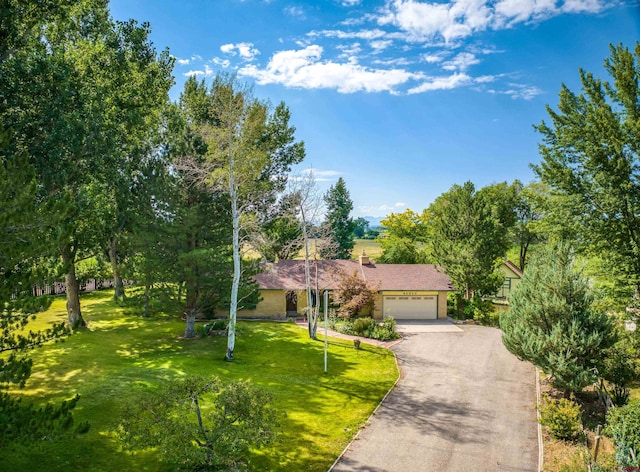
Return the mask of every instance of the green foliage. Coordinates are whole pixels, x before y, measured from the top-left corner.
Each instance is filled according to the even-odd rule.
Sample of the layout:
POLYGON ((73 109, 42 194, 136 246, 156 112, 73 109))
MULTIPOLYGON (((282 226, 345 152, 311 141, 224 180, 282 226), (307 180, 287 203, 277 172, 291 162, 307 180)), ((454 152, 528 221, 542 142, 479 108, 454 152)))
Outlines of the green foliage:
POLYGON ((354 227, 353 234, 355 238, 363 238, 368 231, 369 227, 369 222, 364 218, 360 217, 354 220, 354 227))
POLYGON ((596 381, 597 373, 602 371, 607 349, 616 343, 616 335, 612 321, 607 315, 593 311, 591 306, 592 300, 587 281, 574 270, 572 253, 567 245, 548 246, 533 259, 523 277, 512 293, 509 310, 500 316, 500 325, 503 331, 503 341, 508 350, 521 359, 529 361, 552 375, 555 387, 577 392, 596 381))
POLYGON ((395 332, 396 323, 393 318, 386 318, 381 322, 368 317, 356 318, 352 320, 343 320, 335 321, 333 325, 333 329, 344 334, 359 336, 382 341, 388 341, 398 339, 399 335, 395 332))
POLYGON ((357 318, 353 320, 353 330, 357 335, 361 335, 367 337, 371 337, 366 335, 373 332, 373 330, 377 324, 375 320, 369 317, 363 318, 357 318))
POLYGON ((253 386, 248 381, 233 381, 225 384, 217 377, 208 378, 193 376, 171 382, 164 392, 131 405, 122 420, 118 432, 124 448, 134 452, 157 446, 164 462, 179 470, 246 470, 249 449, 269 445, 275 441, 279 415, 271 405, 271 399, 269 395, 253 386))
POLYGON ((217 332, 226 331, 228 324, 228 319, 217 319, 212 321, 202 324, 196 327, 196 332, 200 337, 209 336, 213 332, 217 332))
POLYGON ((540 406, 540 424, 547 427, 551 436, 556 439, 575 441, 581 437, 583 430, 581 419, 581 409, 579 405, 573 401, 565 398, 556 401, 546 397, 540 406))
POLYGON ((481 324, 491 326, 498 326, 498 314, 494 307, 493 303, 489 300, 484 300, 479 297, 474 297, 471 301, 465 304, 464 309, 464 314, 466 319, 472 319, 481 324))
POLYGON ((640 46, 637 42, 632 50, 620 45, 610 47, 611 55, 603 63, 612 81, 600 80, 590 73, 580 69, 581 93, 577 94, 562 86, 557 110, 547 107, 550 123, 543 122, 536 127, 542 136, 541 152, 542 162, 532 168, 542 181, 551 187, 550 215, 553 219, 556 235, 576 241, 585 253, 598 255, 606 265, 606 276, 622 288, 637 289, 640 285, 640 192, 638 141, 640 137, 638 102, 640 95, 640 46))
POLYGON ((323 259, 350 259, 352 250, 354 245, 354 237, 353 232, 355 225, 350 215, 354 207, 344 180, 340 177, 335 185, 331 186, 325 195, 324 200, 327 208, 326 215, 326 224, 331 234, 335 244, 335 248, 328 248, 320 252, 323 259))
POLYGON ((624 338, 607 351, 603 364, 603 369, 600 373, 602 377, 613 385, 610 392, 613 401, 616 406, 624 406, 628 401, 630 396, 629 385, 638 379, 639 375, 637 360, 635 353, 627 337, 624 338))
POLYGON ((58 438, 66 434, 85 434, 89 429, 89 422, 82 422, 74 428, 74 420, 72 412, 80 398, 77 394, 73 399, 63 402, 59 405, 48 404, 43 407, 36 407, 25 403, 18 399, 13 398, 4 392, 0 391, 0 438, 0 448, 5 447, 10 443, 15 442, 27 443, 58 438))
POLYGON ((640 467, 640 402, 636 401, 619 408, 610 408, 607 414, 607 425, 604 433, 611 437, 617 449, 616 456, 619 466, 640 467))
POLYGON ((435 262, 444 268, 460 294, 470 301, 474 296, 493 295, 502 283, 504 277, 497 269, 499 261, 504 255, 508 247, 507 232, 497 217, 489 199, 484 193, 476 192, 474 185, 467 181, 463 186, 455 185, 447 192, 439 196, 429 208, 429 248, 435 262))
POLYGON ((427 238, 429 213, 426 209, 420 214, 408 209, 401 213, 391 213, 386 218, 381 221, 381 225, 384 227, 386 236, 395 238, 404 239, 411 241, 423 241, 427 238))
POLYGON ((381 263, 394 264, 416 264, 424 262, 425 254, 418 249, 416 242, 407 238, 400 238, 393 236, 384 237, 379 239, 383 252, 379 260, 381 263))

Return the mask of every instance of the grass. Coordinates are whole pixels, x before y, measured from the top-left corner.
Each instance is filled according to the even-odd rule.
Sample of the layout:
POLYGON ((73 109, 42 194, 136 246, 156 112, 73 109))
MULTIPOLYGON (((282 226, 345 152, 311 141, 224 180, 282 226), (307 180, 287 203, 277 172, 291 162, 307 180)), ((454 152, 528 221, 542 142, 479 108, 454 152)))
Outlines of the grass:
MULTIPOLYGON (((44 463, 48 471, 166 470, 151 450, 133 455, 122 452, 113 433, 125 405, 160 388, 168 379, 191 374, 216 375, 224 379, 248 379, 272 394, 275 408, 287 414, 281 422, 280 441, 273 447, 251 453, 251 470, 288 470, 325 471, 366 420, 398 376, 392 352, 366 345, 355 351, 351 342, 329 339, 329 373, 323 374, 323 341, 310 341, 306 331, 293 324, 268 322, 240 322, 236 347, 236 360, 232 363, 223 362, 227 338, 216 337, 188 340, 180 339, 184 331, 184 323, 168 315, 147 319, 124 314, 123 309, 110 299, 111 292, 95 292, 82 297, 82 306, 89 328, 73 335, 64 341, 35 350, 31 355, 34 362, 33 373, 25 388, 12 392, 34 402, 60 401, 79 393, 82 397, 74 413, 77 421, 88 420, 92 427, 86 435, 55 441, 43 441, 27 447, 16 445, 5 450, 0 457, 0 470, 42 471, 44 463)), ((57 298, 47 312, 40 314, 31 328, 38 329, 65 318, 64 299, 57 298)))
POLYGON ((358 259, 364 249, 369 257, 375 261, 382 255, 382 250, 381 246, 379 242, 375 240, 363 239, 354 239, 354 248, 352 252, 352 259, 358 259))

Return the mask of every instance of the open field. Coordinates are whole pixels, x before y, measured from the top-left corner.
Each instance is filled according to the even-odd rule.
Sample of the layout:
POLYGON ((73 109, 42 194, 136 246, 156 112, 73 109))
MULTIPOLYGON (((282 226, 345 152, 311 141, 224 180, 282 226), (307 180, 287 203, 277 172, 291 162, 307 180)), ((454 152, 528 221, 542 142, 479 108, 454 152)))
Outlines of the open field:
MULTIPOLYGON (((326 471, 334 460, 392 385, 398 374, 393 356, 390 351, 363 345, 360 350, 355 350, 352 343, 331 339, 329 343, 329 373, 323 374, 323 342, 310 340, 306 331, 293 324, 268 322, 240 322, 236 348, 236 360, 232 363, 223 362, 226 346, 226 337, 213 337, 191 340, 181 339, 185 324, 171 315, 147 319, 123 314, 123 308, 114 303, 108 291, 83 295, 82 305, 89 328, 73 335, 63 342, 46 346, 31 353, 34 363, 33 374, 22 391, 14 390, 28 401, 60 401, 79 393, 82 397, 74 413, 77 421, 89 420, 92 429, 84 436, 56 441, 45 441, 29 447, 13 446, 0 455, 0 470, 41 471, 45 463, 47 471, 87 470, 98 471, 125 470, 166 470, 152 451, 134 455, 122 452, 113 434, 125 405, 159 389, 169 379, 189 374, 216 375, 224 379, 248 379, 273 395, 275 408, 287 414, 281 421, 280 441, 273 447, 252 453, 251 470, 287 470, 326 471)), ((40 315, 33 328, 65 318, 64 299, 58 297, 47 312, 40 315)))
POLYGON ((354 239, 354 248, 352 254, 352 259, 357 259, 364 249, 369 257, 375 261, 380 257, 382 253, 382 249, 379 242, 375 240, 363 239, 354 239))

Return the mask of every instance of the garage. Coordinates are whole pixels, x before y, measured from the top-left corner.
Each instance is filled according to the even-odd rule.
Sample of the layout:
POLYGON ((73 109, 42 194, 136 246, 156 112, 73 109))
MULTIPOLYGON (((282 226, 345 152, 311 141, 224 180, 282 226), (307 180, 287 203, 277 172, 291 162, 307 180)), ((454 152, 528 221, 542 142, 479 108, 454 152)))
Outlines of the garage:
POLYGON ((383 307, 384 317, 393 317, 394 319, 409 320, 414 320, 437 319, 438 311, 438 295, 399 295, 397 296, 383 296, 383 307))

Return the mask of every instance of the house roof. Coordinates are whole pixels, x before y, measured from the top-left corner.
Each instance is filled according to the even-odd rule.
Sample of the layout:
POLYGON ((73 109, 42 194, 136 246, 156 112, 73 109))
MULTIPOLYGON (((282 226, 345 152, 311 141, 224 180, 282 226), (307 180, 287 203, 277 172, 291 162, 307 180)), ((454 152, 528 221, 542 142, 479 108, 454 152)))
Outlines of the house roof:
MULTIPOLYGON (((450 278, 445 274, 437 270, 435 266, 428 264, 361 264, 355 260, 323 260, 321 261, 311 261, 312 278, 315 279, 315 271, 317 266, 318 274, 318 284, 320 289, 337 289, 342 273, 351 274, 355 271, 362 277, 379 290, 398 290, 415 291, 419 290, 442 291, 454 291, 450 278)), ((276 263, 268 263, 263 265, 263 272, 254 277, 260 289, 301 290, 306 289, 304 260, 282 260, 276 263)))
POLYGON ((519 277, 521 278, 523 274, 522 270, 512 262, 508 260, 503 261, 503 263, 506 267, 507 267, 519 277))

